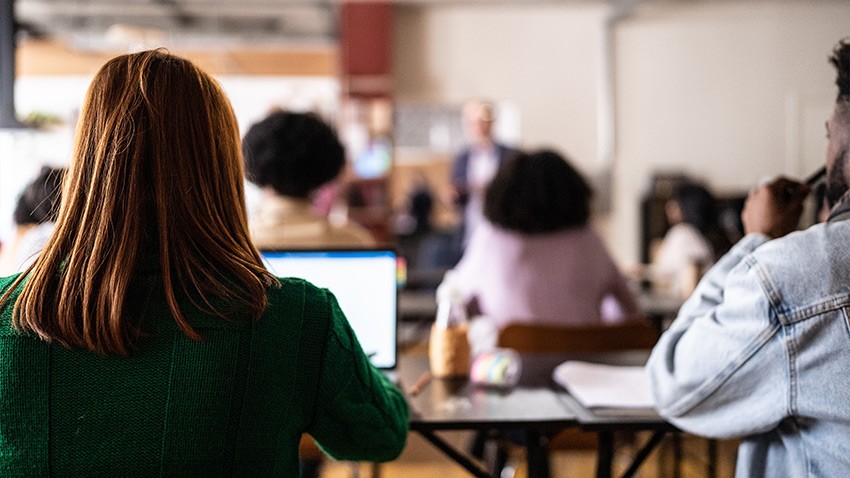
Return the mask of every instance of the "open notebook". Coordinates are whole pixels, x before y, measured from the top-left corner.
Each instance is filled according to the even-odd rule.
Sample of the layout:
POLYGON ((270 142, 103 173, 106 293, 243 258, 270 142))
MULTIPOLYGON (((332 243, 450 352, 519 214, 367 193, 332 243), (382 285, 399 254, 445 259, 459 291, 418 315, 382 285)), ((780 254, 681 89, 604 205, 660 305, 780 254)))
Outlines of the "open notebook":
POLYGON ((621 413, 632 414, 637 410, 653 410, 654 403, 650 390, 649 380, 643 366, 631 366, 609 365, 577 361, 566 361, 553 370, 553 380, 567 390, 583 406, 598 414, 614 414, 621 413))
POLYGON ((397 254, 390 249, 348 250, 324 250, 261 250, 261 256, 269 271, 280 277, 297 277, 305 279, 317 286, 329 289, 334 294, 353 329, 364 351, 376 367, 387 370, 395 368, 397 360, 397 305, 398 289, 397 254))

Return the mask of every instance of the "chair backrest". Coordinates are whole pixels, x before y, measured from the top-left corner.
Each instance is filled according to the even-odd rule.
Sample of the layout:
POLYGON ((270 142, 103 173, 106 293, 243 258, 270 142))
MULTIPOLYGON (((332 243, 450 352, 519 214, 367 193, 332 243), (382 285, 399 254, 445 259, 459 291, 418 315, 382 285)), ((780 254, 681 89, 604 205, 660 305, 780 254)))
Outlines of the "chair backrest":
POLYGON ((564 326, 513 324, 502 330, 499 336, 499 346, 514 349, 521 353, 573 353, 577 354, 651 349, 655 344, 659 336, 657 329, 647 322, 637 320, 615 325, 579 326, 564 326))

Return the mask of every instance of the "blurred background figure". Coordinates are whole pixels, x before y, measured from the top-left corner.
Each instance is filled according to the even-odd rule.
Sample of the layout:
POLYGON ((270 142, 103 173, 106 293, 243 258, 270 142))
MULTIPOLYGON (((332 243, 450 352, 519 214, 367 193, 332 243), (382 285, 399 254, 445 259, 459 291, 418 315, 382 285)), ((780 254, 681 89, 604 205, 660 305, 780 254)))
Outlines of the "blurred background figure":
POLYGON ((262 188, 264 196, 250 223, 252 239, 258 248, 356 247, 373 245, 375 241, 366 229, 345 220, 331 221, 328 215, 319 213, 313 205, 314 195, 324 186, 336 179, 343 170, 346 162, 344 148, 333 129, 314 114, 277 111, 252 126, 244 137, 242 146, 247 179, 262 188))
POLYGON ((559 153, 545 150, 526 154, 518 154, 504 160, 486 191, 484 207, 484 219, 474 232, 465 251, 451 276, 470 305, 472 315, 481 315, 470 324, 470 337, 474 353, 495 345, 499 331, 509 324, 517 322, 556 325, 587 325, 619 322, 637 314, 637 304, 625 279, 609 254, 601 238, 590 224, 590 200, 592 193, 587 181, 559 153), (614 305, 603 314, 603 304, 606 300, 614 305))
POLYGON ((24 270, 34 261, 52 233, 55 225, 55 215, 58 211, 61 198, 62 181, 65 173, 65 168, 55 168, 44 166, 40 171, 38 175, 24 190, 17 201, 13 218, 16 227, 14 237, 0 249, 0 277, 10 275, 24 270))
POLYGON ((406 205, 406 210, 400 214, 396 220, 395 229, 396 236, 421 236, 430 233, 432 229, 432 222, 431 217, 434 206, 434 194, 426 178, 420 173, 416 178, 408 195, 406 205))
POLYGON ((459 225, 458 242, 459 251, 463 250, 477 224, 481 221, 484 201, 484 191, 503 161, 516 151, 496 141, 493 136, 493 126, 496 119, 496 109, 492 103, 480 100, 471 100, 465 104, 462 112, 464 132, 469 143, 454 160, 451 177, 455 204, 459 207, 461 220, 459 225))
POLYGON ((651 273, 654 283, 660 291, 683 296, 689 296, 701 274, 731 247, 731 242, 718 222, 719 214, 715 198, 706 187, 692 182, 676 185, 666 205, 667 219, 671 225, 659 246, 652 264, 651 273))
POLYGON ((422 170, 414 173, 404 196, 404 202, 400 204, 394 222, 395 244, 401 254, 405 258, 408 273, 405 288, 407 292, 423 292, 427 294, 434 291, 441 282, 446 271, 456 265, 459 259, 459 242, 454 227, 438 222, 439 208, 450 210, 453 206, 441 201, 441 197, 435 190, 427 175, 422 170))

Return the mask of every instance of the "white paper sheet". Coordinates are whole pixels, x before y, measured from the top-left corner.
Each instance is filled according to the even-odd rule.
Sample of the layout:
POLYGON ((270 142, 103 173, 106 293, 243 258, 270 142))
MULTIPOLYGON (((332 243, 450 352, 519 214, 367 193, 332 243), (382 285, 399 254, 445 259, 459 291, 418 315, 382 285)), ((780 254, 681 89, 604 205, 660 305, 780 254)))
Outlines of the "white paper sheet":
POLYGON ((587 408, 654 408, 654 403, 650 391, 649 380, 642 366, 616 366, 577 361, 567 361, 555 368, 553 375, 554 381, 569 391, 572 396, 587 408))

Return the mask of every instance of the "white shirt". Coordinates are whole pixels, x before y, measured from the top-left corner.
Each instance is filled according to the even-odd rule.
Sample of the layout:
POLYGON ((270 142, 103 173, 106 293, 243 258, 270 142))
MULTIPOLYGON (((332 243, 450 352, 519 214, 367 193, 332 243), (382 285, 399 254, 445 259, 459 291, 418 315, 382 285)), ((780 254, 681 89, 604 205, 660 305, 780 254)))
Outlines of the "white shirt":
POLYGON ((467 243, 472 233, 483 218, 484 191, 495 175, 499 167, 499 155, 494 145, 488 148, 472 148, 467 165, 468 202, 464 212, 465 228, 464 243, 467 243))
POLYGON ((16 235, 10 243, 4 244, 0 256, 0 277, 4 277, 22 271, 34 262, 45 245, 55 227, 55 223, 51 222, 47 222, 33 226, 25 226, 19 227, 16 235))
POLYGON ((705 237, 692 224, 680 223, 671 227, 666 234, 659 248, 654 262, 652 271, 653 277, 657 282, 667 284, 669 292, 676 294, 682 293, 680 279, 687 269, 696 264, 700 265, 703 271, 713 264, 714 258, 712 247, 705 237))

